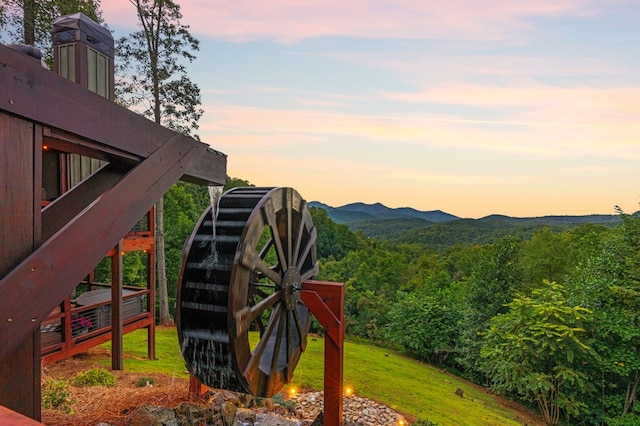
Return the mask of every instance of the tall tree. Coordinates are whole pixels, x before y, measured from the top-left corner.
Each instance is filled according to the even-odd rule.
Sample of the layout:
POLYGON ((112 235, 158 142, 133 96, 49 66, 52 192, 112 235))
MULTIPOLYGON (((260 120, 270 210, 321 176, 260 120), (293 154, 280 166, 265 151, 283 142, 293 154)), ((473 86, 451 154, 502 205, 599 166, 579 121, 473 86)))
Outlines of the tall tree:
POLYGON ((480 353, 488 361, 483 364, 488 376, 492 378, 493 388, 503 392, 512 392, 537 405, 547 425, 554 426, 559 424, 561 414, 577 417, 583 407, 576 395, 592 388, 583 366, 591 360, 592 349, 581 340, 584 333, 583 324, 592 312, 585 308, 567 304, 565 287, 545 280, 545 285, 532 291, 532 296, 519 296, 507 305, 509 311, 492 318, 480 353))
POLYGON ((97 22, 102 22, 100 7, 100 0, 2 0, 0 6, 0 29, 5 29, 8 36, 8 42, 29 44, 37 47, 43 52, 45 60, 50 64, 52 59, 52 45, 51 34, 54 20, 61 16, 81 12, 97 22))
POLYGON ((521 241, 513 237, 506 237, 490 245, 483 247, 469 281, 466 299, 467 304, 462 321, 463 330, 461 339, 460 354, 460 362, 464 369, 466 376, 478 382, 488 379, 483 376, 481 365, 483 361, 480 356, 481 342, 479 334, 487 330, 491 318, 496 315, 507 311, 506 303, 510 301, 521 286, 523 273, 520 265, 521 247, 521 241))
MULTIPOLYGON (((117 92, 121 103, 139 109, 142 114, 178 132, 196 137, 192 132, 198 128, 198 122, 203 112, 200 106, 201 100, 199 87, 189 79, 186 68, 186 63, 194 61, 195 57, 191 52, 199 50, 199 43, 189 32, 189 27, 181 24, 182 15, 178 4, 171 0, 130 0, 137 12, 140 30, 118 40, 117 45, 120 60, 117 92)), ((172 322, 170 315, 165 256, 164 229, 164 202, 161 198, 156 204, 156 238, 159 311, 159 324, 168 324, 172 322)))
POLYGON ((576 271, 570 276, 569 289, 574 302, 593 310, 594 318, 587 330, 594 342, 593 346, 601 357, 601 362, 590 373, 601 389, 588 404, 594 410, 589 415, 590 424, 640 424, 640 410, 637 403, 640 383, 640 216, 624 214, 620 211, 624 224, 605 235, 587 235, 583 236, 582 254, 576 271))

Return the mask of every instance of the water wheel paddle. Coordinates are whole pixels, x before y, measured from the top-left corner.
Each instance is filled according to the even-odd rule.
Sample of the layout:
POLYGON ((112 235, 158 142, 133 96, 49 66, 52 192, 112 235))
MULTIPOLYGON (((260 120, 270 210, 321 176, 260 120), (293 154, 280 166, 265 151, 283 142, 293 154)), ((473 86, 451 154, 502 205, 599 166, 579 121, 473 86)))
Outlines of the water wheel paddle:
POLYGON ((292 188, 259 188, 247 187, 231 189, 220 197, 217 217, 213 218, 211 206, 203 213, 185 247, 179 282, 176 315, 180 345, 188 370, 207 386, 269 397, 278 392, 290 379, 304 348, 311 321, 309 309, 301 302, 298 292, 302 282, 311 279, 317 274, 316 233, 306 201, 292 188))

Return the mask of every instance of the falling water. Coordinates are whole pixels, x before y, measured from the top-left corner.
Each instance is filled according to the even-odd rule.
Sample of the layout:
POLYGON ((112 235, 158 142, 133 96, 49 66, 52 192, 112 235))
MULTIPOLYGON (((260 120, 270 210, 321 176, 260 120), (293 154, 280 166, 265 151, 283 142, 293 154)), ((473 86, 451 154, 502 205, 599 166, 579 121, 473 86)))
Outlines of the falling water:
POLYGON ((223 190, 223 186, 209 186, 208 188, 209 192, 211 205, 212 231, 211 255, 210 260, 213 264, 217 263, 218 257, 215 240, 216 238, 216 223, 218 214, 220 198, 221 198, 223 190))

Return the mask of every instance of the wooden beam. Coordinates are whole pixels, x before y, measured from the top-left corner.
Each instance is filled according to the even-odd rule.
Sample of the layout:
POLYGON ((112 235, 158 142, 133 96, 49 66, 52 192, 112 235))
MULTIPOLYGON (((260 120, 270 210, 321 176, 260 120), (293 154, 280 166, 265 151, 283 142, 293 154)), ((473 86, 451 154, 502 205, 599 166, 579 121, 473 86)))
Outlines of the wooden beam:
POLYGON ((104 194, 38 248, 0 281, 0 334, 3 338, 3 343, 0 347, 0 361, 15 350, 29 334, 39 328, 39 324, 75 287, 103 257, 135 224, 153 205, 185 172, 193 161, 201 157, 204 150, 202 144, 194 144, 192 139, 174 133, 174 137, 162 144, 160 148, 130 172, 110 190, 104 194), (24 309, 24 304, 15 302, 31 300, 31 310, 24 309))
POLYGON ((45 241, 49 238, 76 216, 98 197, 111 188, 122 178, 128 169, 123 170, 121 166, 113 164, 108 164, 75 187, 68 191, 48 205, 45 208, 42 212, 42 240, 45 241))
MULTIPOLYGON (((36 64, 31 58, 0 45, 0 109, 10 113, 77 136, 76 143, 90 143, 92 148, 108 147, 110 154, 115 155, 119 150, 125 158, 139 157, 147 158, 176 133, 116 104, 36 64)), ((204 146, 199 158, 196 158, 185 170, 182 179, 203 184, 224 184, 226 180, 226 156, 205 144, 189 138, 192 144, 204 146)))
POLYGON ((112 344, 111 353, 113 370, 124 370, 123 337, 123 301, 122 297, 123 293, 123 269, 122 242, 120 241, 115 247, 115 254, 111 258, 111 332, 112 336, 111 340, 112 344))

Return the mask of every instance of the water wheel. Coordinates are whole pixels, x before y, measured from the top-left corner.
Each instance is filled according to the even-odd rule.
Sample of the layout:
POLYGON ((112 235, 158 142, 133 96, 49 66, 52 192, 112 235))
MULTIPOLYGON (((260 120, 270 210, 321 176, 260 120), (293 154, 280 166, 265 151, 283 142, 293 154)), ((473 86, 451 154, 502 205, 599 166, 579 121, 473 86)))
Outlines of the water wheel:
POLYGON ((303 281, 311 279, 317 274, 316 233, 306 201, 292 188, 251 188, 234 188, 221 196, 216 216, 211 207, 203 213, 185 247, 178 291, 176 316, 181 350, 189 371, 207 386, 269 397, 278 392, 290 379, 305 346, 311 320, 309 309, 301 302, 298 292, 303 281))

